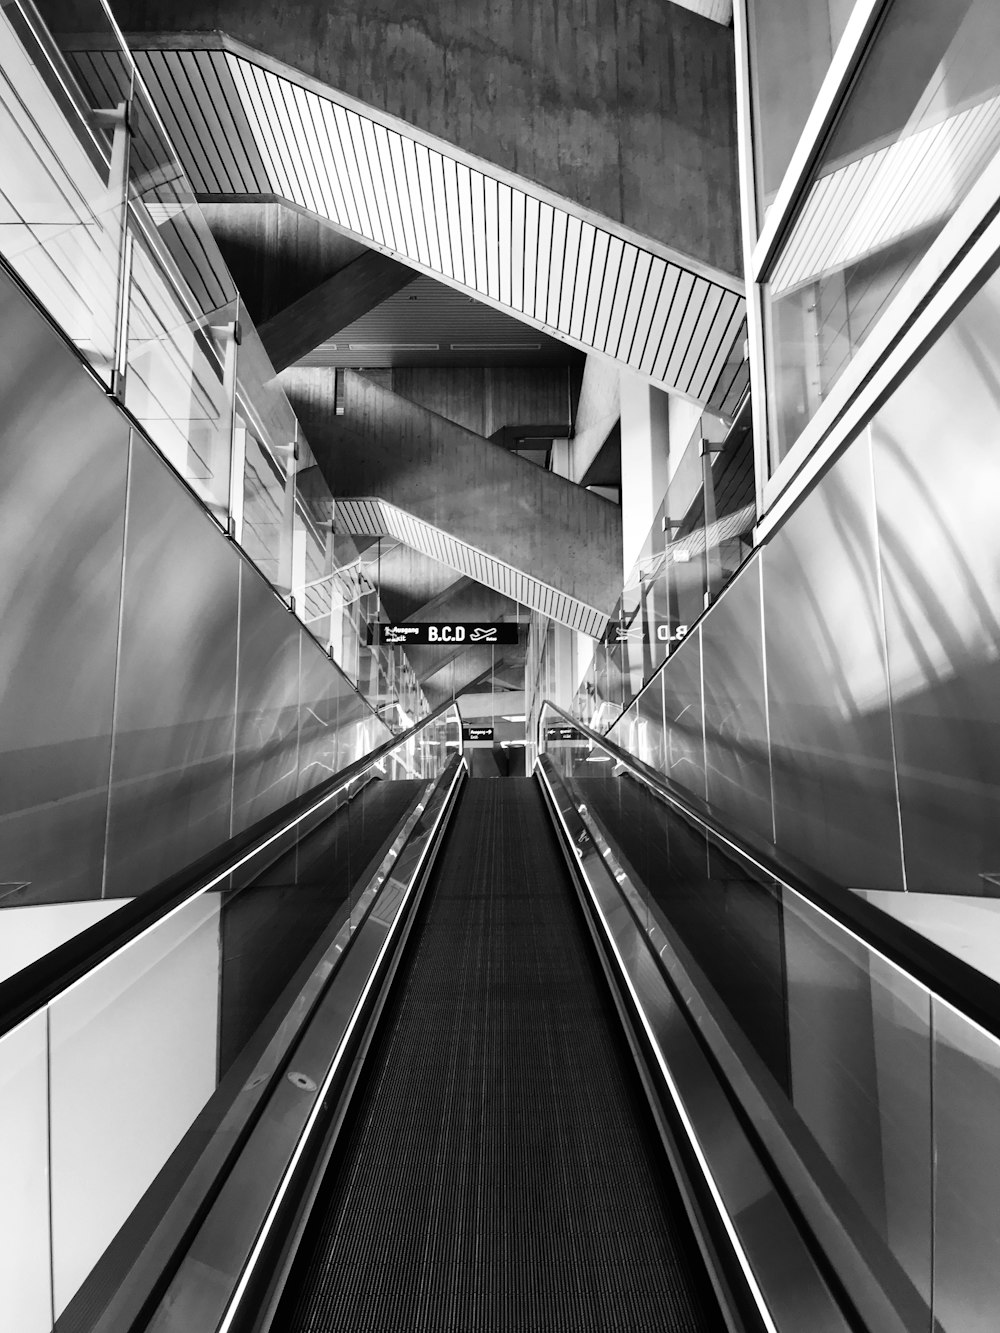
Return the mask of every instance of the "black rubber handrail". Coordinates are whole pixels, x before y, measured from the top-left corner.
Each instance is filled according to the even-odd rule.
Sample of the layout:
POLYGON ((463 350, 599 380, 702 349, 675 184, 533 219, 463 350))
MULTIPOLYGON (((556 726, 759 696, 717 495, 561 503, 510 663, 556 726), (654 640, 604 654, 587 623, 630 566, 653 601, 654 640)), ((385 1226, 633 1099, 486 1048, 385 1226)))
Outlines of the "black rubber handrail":
POLYGON ((281 834, 282 830, 326 797, 364 774, 370 767, 424 729, 455 704, 449 699, 405 732, 392 737, 335 774, 200 857, 104 918, 0 983, 0 1037, 48 1004, 51 1000, 196 893, 206 884, 281 834))
POLYGON ((671 780, 550 701, 545 701, 539 716, 538 750, 544 754, 542 714, 548 709, 615 760, 690 823, 702 830, 720 849, 749 862, 763 878, 779 881, 861 940, 862 944, 878 951, 931 992, 1000 1040, 1000 985, 973 966, 864 899, 851 894, 844 886, 727 817, 724 821, 710 803, 677 786, 671 780))

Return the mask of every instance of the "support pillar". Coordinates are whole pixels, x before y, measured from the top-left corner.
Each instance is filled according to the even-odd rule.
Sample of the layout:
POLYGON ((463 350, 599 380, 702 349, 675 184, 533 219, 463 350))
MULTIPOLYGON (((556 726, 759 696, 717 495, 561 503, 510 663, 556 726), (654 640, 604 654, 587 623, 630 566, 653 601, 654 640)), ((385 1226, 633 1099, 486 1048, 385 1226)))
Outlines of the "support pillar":
POLYGON ((631 373, 622 371, 620 381, 623 557, 623 583, 628 577, 642 553, 669 480, 669 396, 631 373))

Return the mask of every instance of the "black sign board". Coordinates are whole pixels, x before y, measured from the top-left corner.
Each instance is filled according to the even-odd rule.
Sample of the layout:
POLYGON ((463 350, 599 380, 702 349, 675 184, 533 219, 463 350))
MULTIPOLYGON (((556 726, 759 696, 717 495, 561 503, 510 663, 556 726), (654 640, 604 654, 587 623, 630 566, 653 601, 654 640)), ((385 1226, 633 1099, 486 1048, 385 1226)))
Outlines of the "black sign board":
POLYGON ((490 726, 463 725, 463 739, 466 741, 488 741, 492 742, 494 739, 494 728, 490 726))
POLYGON ((367 644, 436 646, 517 645, 518 640, 518 623, 462 622, 430 622, 418 624, 369 623, 367 633, 367 644))
POLYGON ((582 733, 575 727, 568 725, 549 725, 544 728, 544 737, 546 741, 563 741, 584 740, 582 733))

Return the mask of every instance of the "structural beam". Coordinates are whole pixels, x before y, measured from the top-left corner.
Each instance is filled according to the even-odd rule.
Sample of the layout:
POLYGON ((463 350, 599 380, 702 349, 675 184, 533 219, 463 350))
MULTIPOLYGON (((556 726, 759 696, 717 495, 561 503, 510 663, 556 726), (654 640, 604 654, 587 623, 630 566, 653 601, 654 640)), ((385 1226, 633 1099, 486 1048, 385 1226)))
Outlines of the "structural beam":
POLYGON ((418 276, 414 270, 374 250, 369 250, 270 319, 258 330, 275 369, 281 371, 294 363, 410 283, 418 276))

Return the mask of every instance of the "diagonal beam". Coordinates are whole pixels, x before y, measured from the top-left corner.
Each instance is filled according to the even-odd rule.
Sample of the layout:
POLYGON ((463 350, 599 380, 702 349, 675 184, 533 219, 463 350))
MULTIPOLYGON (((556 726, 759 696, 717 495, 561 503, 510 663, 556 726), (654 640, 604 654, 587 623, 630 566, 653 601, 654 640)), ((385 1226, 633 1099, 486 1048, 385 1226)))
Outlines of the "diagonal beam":
POLYGON ((266 322, 258 331, 276 371, 281 371, 300 359, 410 283, 419 275, 414 270, 377 251, 369 250, 344 267, 266 322))

